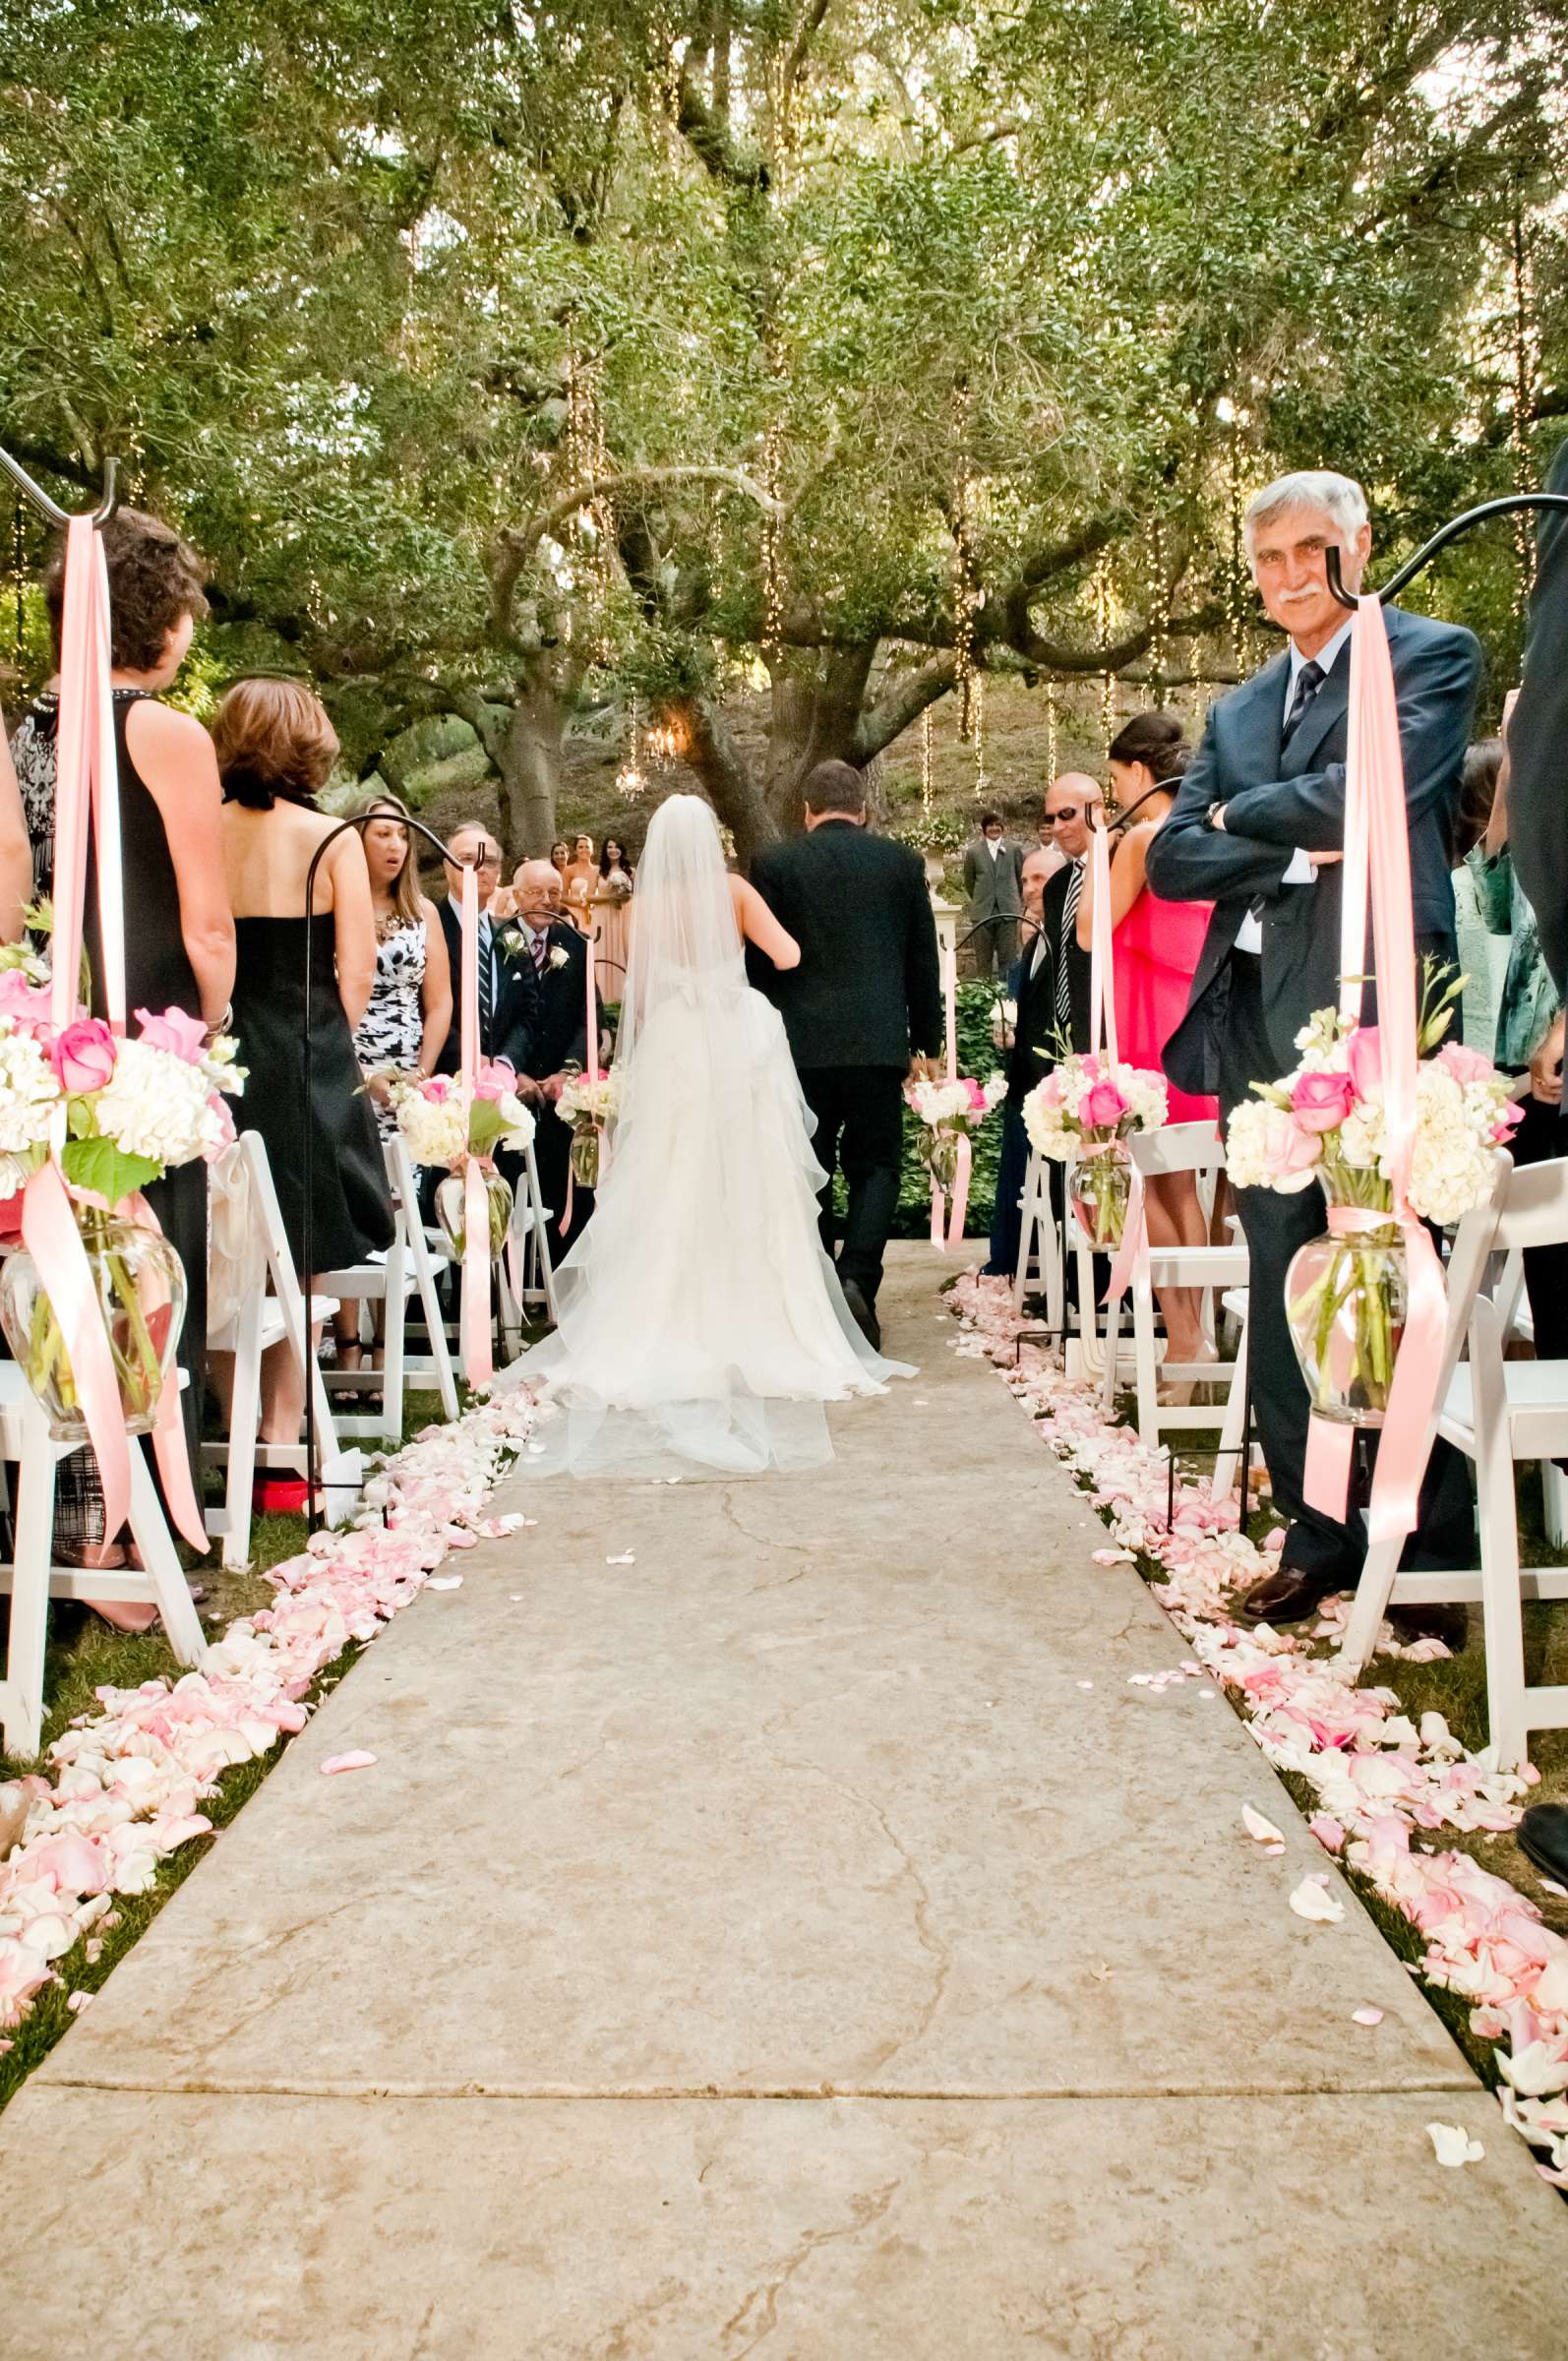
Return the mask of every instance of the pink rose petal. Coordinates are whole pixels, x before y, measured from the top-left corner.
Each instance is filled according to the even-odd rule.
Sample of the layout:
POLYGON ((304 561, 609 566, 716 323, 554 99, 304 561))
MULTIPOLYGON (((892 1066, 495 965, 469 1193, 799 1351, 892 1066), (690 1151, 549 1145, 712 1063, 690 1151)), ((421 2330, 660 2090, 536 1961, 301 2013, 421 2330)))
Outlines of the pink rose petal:
POLYGON ((1385 2014, 1382 2010, 1369 2006, 1360 2008, 1353 2012, 1353 2022, 1362 2027, 1373 2028, 1382 2022, 1385 2014))
POLYGON ((333 1776, 370 1767, 377 1762, 377 1755, 364 1750, 350 1750, 325 1758, 320 1767, 321 1776, 333 1776))

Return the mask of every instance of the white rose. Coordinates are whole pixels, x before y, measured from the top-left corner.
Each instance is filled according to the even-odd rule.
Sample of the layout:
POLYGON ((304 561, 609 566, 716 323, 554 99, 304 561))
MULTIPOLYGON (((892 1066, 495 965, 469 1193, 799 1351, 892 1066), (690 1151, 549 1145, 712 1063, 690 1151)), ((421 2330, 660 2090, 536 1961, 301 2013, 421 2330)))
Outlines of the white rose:
POLYGON ((0 1152, 15 1154, 39 1144, 47 1138, 50 1114, 61 1098, 60 1085, 45 1056, 32 1036, 12 1030, 0 1036, 0 1152))

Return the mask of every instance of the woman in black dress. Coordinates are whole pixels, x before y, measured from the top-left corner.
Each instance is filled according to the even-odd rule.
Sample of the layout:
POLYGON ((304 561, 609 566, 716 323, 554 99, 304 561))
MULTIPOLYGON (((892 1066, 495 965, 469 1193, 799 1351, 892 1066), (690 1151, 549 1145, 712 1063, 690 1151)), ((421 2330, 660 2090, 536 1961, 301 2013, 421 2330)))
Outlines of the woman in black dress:
MULTIPOLYGON (((101 530, 109 589, 113 708, 119 772, 127 1010, 177 1008, 218 1031, 226 1021, 234 971, 234 932, 223 881, 219 786, 211 741, 195 718, 159 701, 185 662, 197 620, 207 612, 200 561, 172 529, 139 511, 121 509, 101 530)), ((194 1472, 197 1465, 207 1356, 207 1168, 200 1162, 176 1170, 146 1191, 149 1204, 181 1255, 187 1282, 187 1310, 177 1353, 191 1378, 182 1400, 194 1472)), ((12 751, 32 861, 34 898, 53 892, 58 698, 52 688, 24 714, 12 751)), ((84 1450, 63 1466, 56 1552, 89 1563, 119 1563, 118 1544, 103 1538, 95 1469, 84 1450)), ((94 850, 90 837, 85 927, 94 1013, 105 1013, 94 850)), ((64 596, 64 544, 60 543, 46 575, 46 600, 58 654, 64 596)), ((120 1623, 151 1621, 151 1610, 124 1607, 112 1615, 120 1623)))
MULTIPOLYGON (((247 1079, 235 1120, 265 1140, 283 1224, 307 1296, 316 1282, 306 1273, 304 1174, 307 1130, 311 1141, 311 1270, 315 1273, 360 1262, 392 1243, 393 1217, 376 1122, 355 1052, 353 1034, 368 1005, 376 967, 376 938, 369 875, 359 835, 317 810, 314 799, 329 775, 339 746, 321 701, 299 684, 275 678, 237 682, 224 696, 213 721, 213 739, 222 782, 225 867, 238 942, 233 1023, 247 1079), (303 1032, 307 933, 311 940, 311 1071, 307 1100, 303 1032), (312 913, 306 913, 306 881, 311 860, 330 837, 316 876, 312 913)), ((284 1344, 265 1357, 261 1436, 272 1444, 297 1442, 304 1409, 303 1385, 284 1344)), ((259 1475, 255 1494, 259 1509, 300 1507, 304 1483, 259 1475)))

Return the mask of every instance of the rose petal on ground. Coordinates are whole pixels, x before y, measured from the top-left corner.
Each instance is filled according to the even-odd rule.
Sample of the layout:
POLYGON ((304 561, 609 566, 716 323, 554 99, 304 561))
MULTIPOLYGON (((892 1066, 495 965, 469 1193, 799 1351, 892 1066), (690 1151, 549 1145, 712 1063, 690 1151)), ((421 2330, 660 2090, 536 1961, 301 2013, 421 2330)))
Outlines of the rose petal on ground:
POLYGON ((1338 1924, 1344 1917, 1343 1904, 1324 1890, 1315 1878, 1307 1877, 1290 1895, 1290 1907, 1296 1914, 1309 1921, 1338 1924))
POLYGON ((1444 2166, 1455 2167, 1482 2159, 1485 2152, 1482 2144, 1470 2138, 1464 2128, 1433 2121, 1424 2127, 1431 2140, 1437 2163, 1444 2166))
POLYGON ((1263 1815, 1247 1804, 1243 1804, 1241 1814, 1243 1825, 1248 1835, 1259 1843, 1278 1844, 1283 1846, 1285 1841, 1283 1832, 1263 1815))
POLYGON ((1373 2028, 1382 2022, 1385 2014, 1382 2010, 1368 2006, 1359 2008, 1353 2012, 1353 2021, 1362 2027, 1373 2028))
POLYGON ((607 1566, 624 1566, 635 1563, 634 1552, 628 1551, 617 1555, 608 1556, 605 1561, 607 1566))
POLYGON ((1084 1691, 1092 1690, 1095 1684, 1092 1680, 1085 1679, 1075 1682, 1076 1687, 1084 1691))
POLYGON ((450 1576, 433 1576, 427 1579, 426 1588, 433 1591, 452 1591, 462 1586, 463 1578, 460 1574, 450 1576))
POLYGON ((90 2006, 94 1996, 91 1992, 77 1990, 68 1995, 67 2006, 71 2013, 80 2013, 90 2006))
POLYGON ((320 1770, 322 1776, 332 1776, 369 1767, 377 1762, 376 1754, 363 1750, 351 1750, 328 1757, 321 1763, 320 1770))

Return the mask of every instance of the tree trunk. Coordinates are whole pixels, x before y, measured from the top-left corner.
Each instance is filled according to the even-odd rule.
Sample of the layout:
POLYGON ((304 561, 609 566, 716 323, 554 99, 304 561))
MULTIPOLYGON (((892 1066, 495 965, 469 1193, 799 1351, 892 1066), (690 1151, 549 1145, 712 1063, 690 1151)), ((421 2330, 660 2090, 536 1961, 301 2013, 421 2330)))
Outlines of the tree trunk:
POLYGON ((692 696, 669 708, 684 722, 688 740, 683 758, 697 778, 722 823, 734 837, 739 866, 748 872, 756 853, 782 833, 762 792, 720 714, 701 699, 692 696))
POLYGON ((557 829, 557 800, 568 712, 566 702, 546 689, 518 690, 500 758, 508 853, 513 861, 548 857, 557 829))
POLYGON ((857 741, 866 691, 875 653, 875 641, 849 649, 826 651, 803 661, 793 654, 774 674, 767 800, 778 831, 798 830, 804 820, 804 784, 812 769, 823 760, 838 759, 860 765, 857 741))

